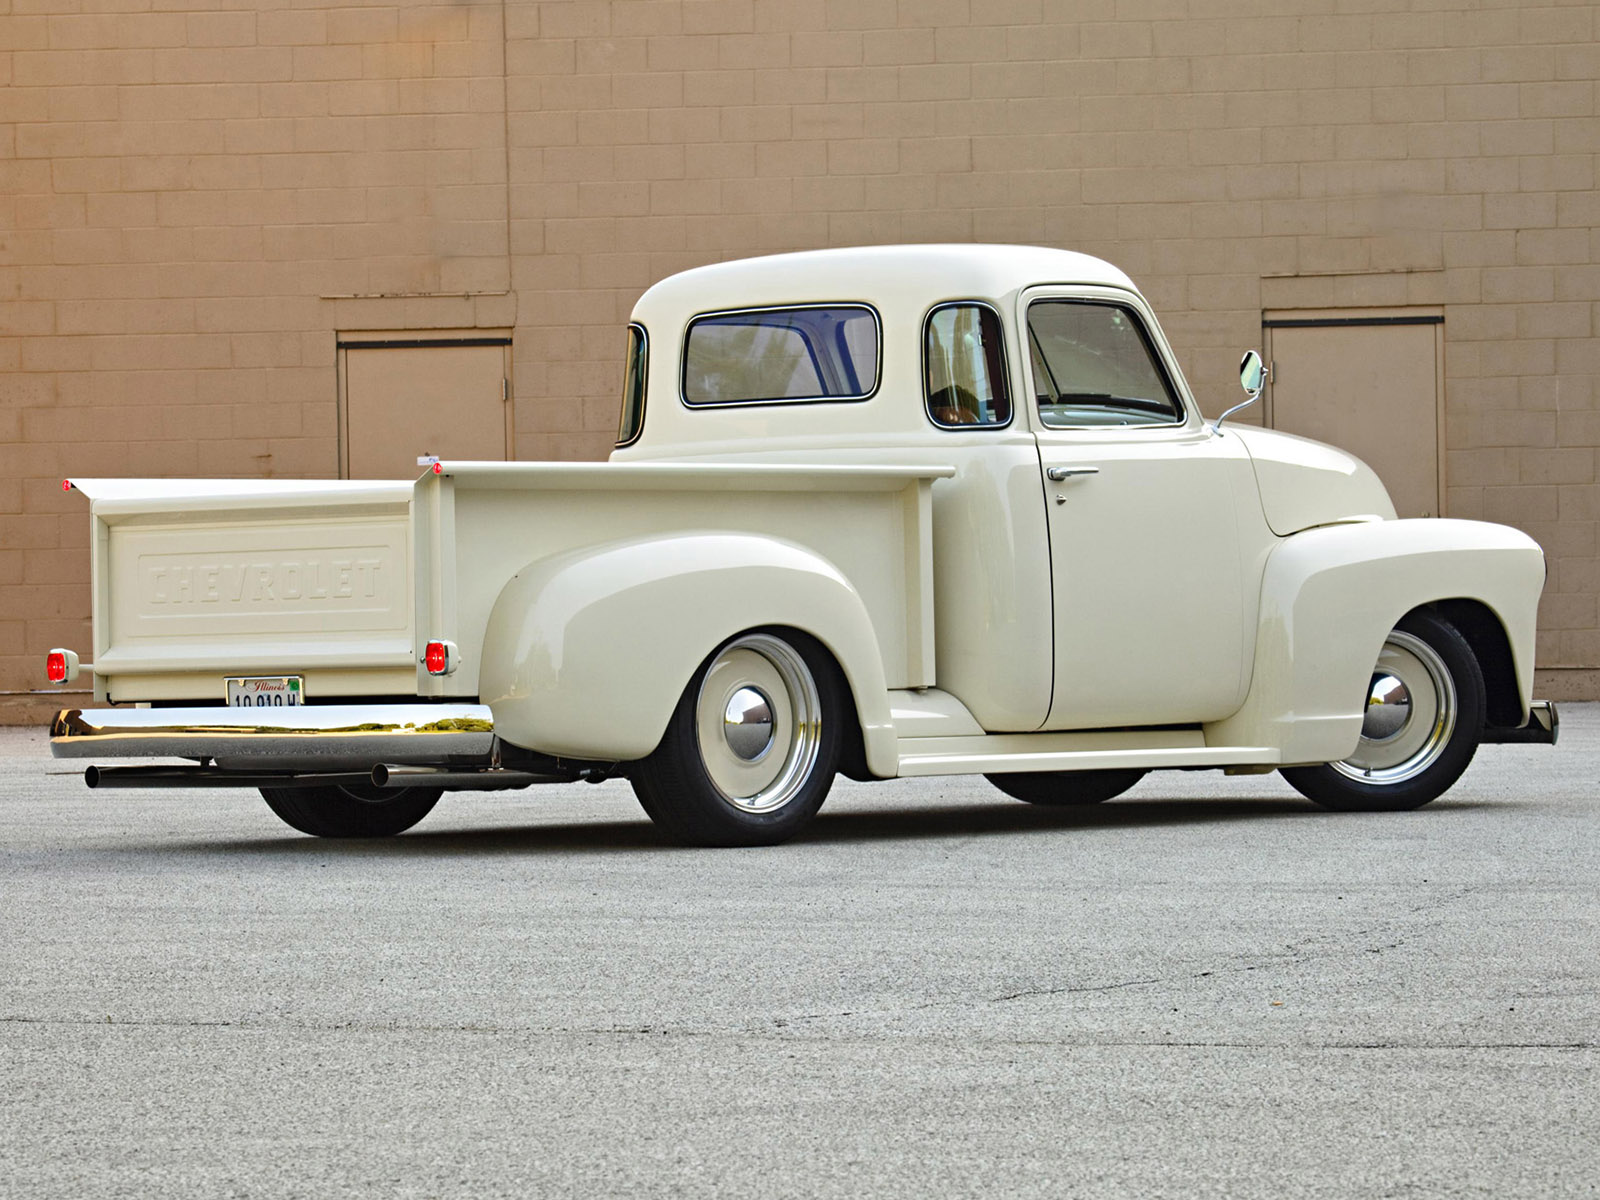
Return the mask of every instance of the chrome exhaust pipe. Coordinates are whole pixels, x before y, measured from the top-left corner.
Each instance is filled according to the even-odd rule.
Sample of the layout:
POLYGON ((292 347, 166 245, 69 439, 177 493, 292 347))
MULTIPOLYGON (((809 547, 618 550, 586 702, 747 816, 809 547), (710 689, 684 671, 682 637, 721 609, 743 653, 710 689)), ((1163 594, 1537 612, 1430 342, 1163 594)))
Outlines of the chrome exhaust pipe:
POLYGON ((91 765, 84 771, 84 781, 89 788, 163 788, 184 787, 202 788, 236 787, 243 788, 286 787, 361 786, 370 783, 369 775, 349 773, 268 773, 222 770, 214 767, 130 766, 106 767, 91 765))
POLYGON ((89 788, 308 788, 333 786, 366 787, 395 790, 410 787, 440 787, 450 790, 504 790, 525 788, 534 784, 572 782, 575 777, 491 768, 478 770, 406 765, 379 765, 369 772, 292 773, 227 770, 208 766, 90 766, 84 771, 84 781, 89 788))
POLYGON ((410 787, 440 787, 450 790, 504 790, 525 788, 536 784, 572 782, 574 777, 544 774, 500 768, 468 769, 392 764, 379 764, 364 781, 379 789, 394 789, 410 787))

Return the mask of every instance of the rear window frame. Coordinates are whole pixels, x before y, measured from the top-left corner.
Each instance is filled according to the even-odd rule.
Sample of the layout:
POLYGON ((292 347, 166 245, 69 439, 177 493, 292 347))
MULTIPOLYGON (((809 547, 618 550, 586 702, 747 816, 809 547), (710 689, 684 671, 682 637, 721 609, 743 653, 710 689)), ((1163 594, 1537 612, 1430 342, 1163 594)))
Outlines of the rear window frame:
POLYGON ((681 344, 678 378, 680 403, 687 409, 698 411, 800 405, 862 403, 875 397, 882 387, 884 347, 883 321, 876 307, 863 301, 828 301, 756 306, 696 313, 686 325, 681 344), (857 394, 829 396, 752 398, 732 401, 689 401, 687 394, 687 375, 689 363, 689 343, 696 326, 706 321, 763 314, 838 309, 858 310, 871 315, 875 338, 875 371, 870 390, 857 394))

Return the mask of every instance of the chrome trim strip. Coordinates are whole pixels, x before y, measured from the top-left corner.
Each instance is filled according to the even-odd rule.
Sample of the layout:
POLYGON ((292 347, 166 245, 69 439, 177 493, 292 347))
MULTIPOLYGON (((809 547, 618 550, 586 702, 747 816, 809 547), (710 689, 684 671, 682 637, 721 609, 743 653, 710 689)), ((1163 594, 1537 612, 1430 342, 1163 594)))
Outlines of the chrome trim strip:
POLYGON ((130 709, 69 709, 59 712, 51 727, 52 753, 57 758, 128 758, 167 757, 214 760, 219 767, 275 770, 368 771, 378 763, 442 764, 451 763, 491 765, 496 754, 492 715, 486 705, 457 703, 399 703, 391 705, 318 705, 267 709, 215 707, 130 709))

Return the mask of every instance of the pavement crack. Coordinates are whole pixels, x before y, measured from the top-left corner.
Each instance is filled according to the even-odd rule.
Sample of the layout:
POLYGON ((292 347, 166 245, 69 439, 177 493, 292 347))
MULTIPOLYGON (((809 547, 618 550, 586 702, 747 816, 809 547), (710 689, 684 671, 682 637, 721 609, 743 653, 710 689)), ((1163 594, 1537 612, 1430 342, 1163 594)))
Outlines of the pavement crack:
MULTIPOLYGON (((253 1033, 314 1032, 335 1033, 404 1031, 422 1033, 635 1039, 642 1038, 745 1038, 771 1036, 745 1029, 672 1028, 661 1026, 557 1027, 512 1026, 471 1023, 436 1025, 389 1022, 300 1022, 266 1023, 244 1020, 53 1018, 22 1015, 2 1015, 0 1025, 18 1025, 120 1028, 211 1028, 253 1033)), ((1590 1052, 1600 1049, 1600 1042, 1587 1040, 1455 1041, 1450 1042, 1281 1040, 1262 1041, 1155 1038, 1084 1037, 1000 1038, 995 1043, 1012 1046, 1043 1045, 1085 1049, 1102 1048, 1278 1051, 1401 1052, 1457 1052, 1537 1050, 1590 1052)), ((903 1034, 868 1033, 842 1039, 866 1043, 893 1043, 905 1039, 903 1034)), ((856 1013, 818 1013, 783 1019, 785 1024, 856 1013)), ((816 1042, 820 1038, 786 1036, 797 1042, 816 1042)), ((822 1043, 841 1041, 837 1035, 820 1035, 822 1043)), ((1103 987, 1077 990, 1107 990, 1103 987)))
POLYGON ((1106 992, 1166 981, 1157 977, 1122 981, 1098 985, 1072 985, 1048 988, 1025 989, 1004 995, 989 998, 989 1003, 1002 1003, 1025 998, 1081 993, 1106 992))
POLYGON ((811 1013, 792 1015, 775 1019, 774 1024, 780 1028, 792 1023, 833 1019, 858 1015, 856 1010, 844 1010, 837 1012, 811 1013))
POLYGON ((1445 1043, 1363 1042, 1332 1042, 1323 1044, 1321 1048, 1340 1050, 1504 1050, 1527 1049, 1578 1050, 1592 1050, 1600 1047, 1600 1043, 1585 1041, 1562 1042, 1556 1041, 1505 1041, 1501 1042, 1449 1042, 1445 1043))
POLYGON ((108 1026, 138 1026, 184 1028, 237 1027, 251 1027, 249 1022, 224 1020, 144 1018, 115 1018, 109 1015, 100 1018, 90 1017, 38 1017, 22 1015, 0 1015, 0 1024, 29 1025, 108 1026))

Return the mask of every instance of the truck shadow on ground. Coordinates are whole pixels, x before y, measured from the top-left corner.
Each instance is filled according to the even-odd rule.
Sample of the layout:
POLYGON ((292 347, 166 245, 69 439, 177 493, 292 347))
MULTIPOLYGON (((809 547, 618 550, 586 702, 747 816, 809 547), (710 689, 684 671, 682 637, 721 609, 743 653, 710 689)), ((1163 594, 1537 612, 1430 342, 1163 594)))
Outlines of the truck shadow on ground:
MULTIPOLYGON (((1251 823, 1290 818, 1352 819, 1405 817, 1409 814, 1339 814, 1320 809, 1303 800, 1286 798, 1236 799, 1119 800, 1097 805, 1054 808, 1020 805, 971 805, 923 810, 869 811, 828 813, 826 809, 796 842, 829 842, 931 838, 1014 834, 1115 831, 1168 826, 1251 823)), ((1452 807, 1478 807, 1472 803, 1452 807)))
MULTIPOLYGON (((1291 819, 1354 822, 1376 820, 1414 820, 1448 816, 1448 810, 1488 806, 1483 802, 1456 801, 1408 813, 1333 814, 1296 799, 1221 799, 1123 800, 1087 807, 1049 808, 1001 803, 824 812, 788 845, 928 841, 958 838, 1087 834, 1167 827, 1239 825, 1291 819)), ((606 820, 431 830, 424 824, 398 837, 372 841, 320 839, 296 836, 191 844, 193 852, 381 857, 395 858, 495 854, 686 852, 668 843, 642 815, 637 821, 606 820)))

